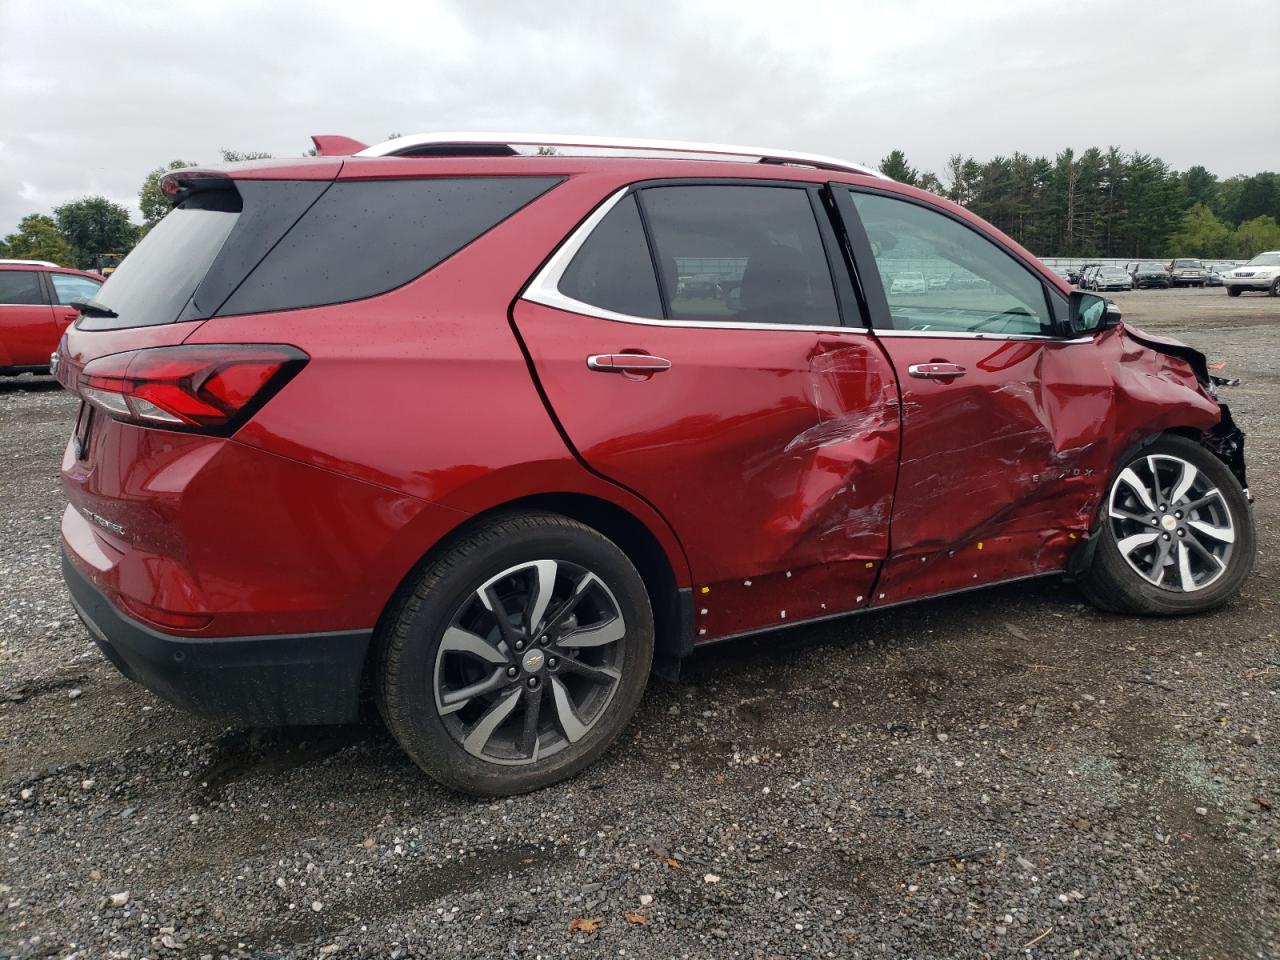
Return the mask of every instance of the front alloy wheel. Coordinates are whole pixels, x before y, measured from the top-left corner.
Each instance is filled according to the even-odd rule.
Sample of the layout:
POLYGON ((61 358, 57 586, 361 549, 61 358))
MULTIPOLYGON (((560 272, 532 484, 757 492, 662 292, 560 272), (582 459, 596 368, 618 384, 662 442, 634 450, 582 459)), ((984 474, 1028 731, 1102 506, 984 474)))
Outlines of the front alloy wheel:
POLYGON ((1190 593, 1208 588, 1227 571, 1235 538, 1234 524, 1224 495, 1203 472, 1183 458, 1167 455, 1150 455, 1124 468, 1111 488, 1109 518, 1119 551, 1131 568, 1151 584, 1166 590, 1190 593))
POLYGON ((1082 579, 1085 594, 1099 607, 1117 612, 1165 615, 1196 613, 1219 607, 1237 593, 1252 568, 1256 547, 1253 515, 1243 488, 1226 465, 1202 445, 1182 436, 1165 435, 1130 457, 1117 468, 1106 491, 1092 560, 1082 579))

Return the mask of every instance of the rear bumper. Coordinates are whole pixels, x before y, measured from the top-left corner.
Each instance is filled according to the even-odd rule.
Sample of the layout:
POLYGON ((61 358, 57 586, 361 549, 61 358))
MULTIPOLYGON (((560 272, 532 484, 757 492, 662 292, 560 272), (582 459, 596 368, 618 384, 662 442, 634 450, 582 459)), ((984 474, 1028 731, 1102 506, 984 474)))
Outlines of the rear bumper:
POLYGON ((371 631, 222 638, 181 637, 161 633, 121 613, 63 550, 63 573, 74 607, 102 652, 124 675, 180 707, 196 713, 261 725, 303 725, 348 723, 357 718, 362 670, 371 637, 371 631))

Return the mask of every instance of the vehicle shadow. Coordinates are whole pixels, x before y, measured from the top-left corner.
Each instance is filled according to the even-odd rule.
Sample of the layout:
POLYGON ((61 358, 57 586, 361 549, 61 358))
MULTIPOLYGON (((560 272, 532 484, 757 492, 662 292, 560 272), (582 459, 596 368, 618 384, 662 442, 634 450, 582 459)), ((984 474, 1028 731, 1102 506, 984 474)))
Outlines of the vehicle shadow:
POLYGON ((19 393, 51 393, 62 389, 61 384, 51 376, 39 375, 30 376, 21 375, 10 377, 0 377, 0 395, 19 393))

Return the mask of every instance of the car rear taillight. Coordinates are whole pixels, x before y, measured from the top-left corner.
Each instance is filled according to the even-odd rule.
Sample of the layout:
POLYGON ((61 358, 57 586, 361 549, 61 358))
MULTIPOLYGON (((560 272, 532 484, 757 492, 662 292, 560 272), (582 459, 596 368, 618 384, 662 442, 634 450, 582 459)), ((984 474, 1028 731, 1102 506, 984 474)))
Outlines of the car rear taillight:
POLYGON ((79 374, 75 390, 84 400, 117 420, 157 427, 225 435, 234 431, 293 377, 308 362, 307 354, 289 345, 215 345, 191 344, 143 349, 100 357, 89 362, 79 374))

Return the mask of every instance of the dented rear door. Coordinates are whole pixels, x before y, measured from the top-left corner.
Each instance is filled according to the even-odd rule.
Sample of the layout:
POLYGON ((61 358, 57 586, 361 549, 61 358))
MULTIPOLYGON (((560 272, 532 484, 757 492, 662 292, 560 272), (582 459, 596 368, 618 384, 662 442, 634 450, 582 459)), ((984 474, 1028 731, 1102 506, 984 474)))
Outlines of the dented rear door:
POLYGON ((597 239, 578 248, 579 233, 569 240, 564 264, 553 261, 514 309, 514 319, 548 400, 569 441, 592 469, 643 496, 661 512, 682 540, 695 576, 695 638, 702 640, 863 607, 888 547, 887 533, 898 454, 898 394, 888 360, 855 315, 842 324, 817 214, 804 187, 715 187, 647 188, 640 199, 616 197, 582 227, 597 239), (653 256, 648 248, 641 214, 652 230, 653 256))

